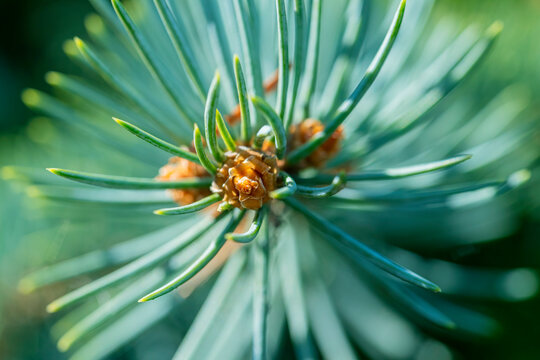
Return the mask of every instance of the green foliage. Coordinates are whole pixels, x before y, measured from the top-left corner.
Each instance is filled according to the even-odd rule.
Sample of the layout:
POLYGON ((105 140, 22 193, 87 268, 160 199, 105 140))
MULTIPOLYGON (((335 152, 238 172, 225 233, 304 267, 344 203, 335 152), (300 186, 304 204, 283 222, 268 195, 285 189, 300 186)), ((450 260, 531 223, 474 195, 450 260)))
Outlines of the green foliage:
MULTIPOLYGON (((114 204, 146 234, 31 273, 19 283, 26 293, 83 274, 119 267, 52 302, 47 309, 52 313, 76 304, 88 303, 64 316, 57 347, 77 358, 103 358, 143 333, 191 299, 185 293, 164 295, 187 285, 210 290, 174 357, 179 359, 240 358, 251 352, 256 359, 278 356, 286 330, 297 357, 356 358, 355 345, 371 358, 410 358, 431 333, 444 338, 465 334, 479 338, 494 336, 499 324, 470 305, 483 296, 493 301, 524 300, 536 294, 536 288, 522 292, 500 287, 513 270, 480 270, 429 256, 435 242, 443 254, 456 246, 494 240, 509 234, 503 225, 494 227, 485 237, 474 236, 475 218, 487 219, 487 227, 499 220, 491 215, 505 204, 503 194, 527 182, 532 174, 527 169, 536 159, 527 126, 512 126, 527 104, 512 87, 483 109, 459 104, 449 93, 470 75, 490 49, 502 28, 497 22, 484 33, 467 30, 459 34, 443 22, 424 39, 419 37, 432 2, 385 2, 363 0, 294 2, 294 9, 284 1, 141 1, 126 3, 94 0, 102 28, 90 32, 92 41, 74 40, 78 61, 102 77, 86 81, 54 73, 48 82, 65 92, 56 98, 31 89, 22 96, 27 105, 59 121, 57 128, 77 135, 68 145, 81 152, 88 163, 77 165, 130 176, 115 176, 56 169, 52 172, 82 185, 12 170, 12 176, 28 178, 34 195, 73 204, 94 203, 81 212, 99 228, 115 220, 107 213, 114 204), (199 163, 213 175, 223 158, 216 127, 228 151, 234 149, 236 134, 260 147, 267 137, 275 142, 277 155, 294 165, 316 150, 343 123, 346 137, 340 153, 326 168, 288 174, 281 172, 282 187, 271 193, 272 201, 255 214, 224 208, 215 220, 200 214, 165 226, 146 207, 168 200, 162 190, 211 186, 211 178, 165 182, 152 179, 165 158, 159 150, 199 163), (287 149, 288 127, 308 117, 323 119, 326 130, 298 149, 287 149), (280 76, 275 108, 263 92, 262 79, 278 66, 280 76), (194 281, 203 269, 219 270, 218 256, 229 257, 215 281, 206 286, 194 281), (467 275, 480 273, 478 280, 497 278, 481 295, 467 286, 467 275), (240 103, 241 124, 228 128, 221 114, 231 112, 240 103), (228 240, 247 244, 231 256, 221 254, 228 240), (147 144, 121 133, 110 119, 113 115, 130 120, 116 122, 147 144), (233 233, 243 218, 251 226, 244 233, 233 233), (92 300, 97 294, 109 294, 109 299, 95 304, 92 300), (154 225, 154 232, 136 221, 142 218, 154 225), (262 114, 270 126, 263 126, 254 109, 262 114), (160 298, 152 304, 136 305, 136 300, 143 302, 160 298), (448 280, 461 273, 457 286, 448 280), (289 42, 294 39, 294 54, 289 54, 289 42), (186 150, 193 140, 196 153, 186 150), (119 190, 92 188, 85 185, 95 185, 119 190), (133 282, 126 287, 118 286, 129 279, 133 282), (442 276, 436 266, 449 270, 442 276), (346 164, 346 172, 335 171, 346 164)), ((217 194, 183 207, 157 210, 158 214, 185 214, 198 211, 220 200, 217 194)), ((538 286, 536 276, 524 268, 516 280, 538 286)), ((63 219, 71 214, 46 210, 63 219)))

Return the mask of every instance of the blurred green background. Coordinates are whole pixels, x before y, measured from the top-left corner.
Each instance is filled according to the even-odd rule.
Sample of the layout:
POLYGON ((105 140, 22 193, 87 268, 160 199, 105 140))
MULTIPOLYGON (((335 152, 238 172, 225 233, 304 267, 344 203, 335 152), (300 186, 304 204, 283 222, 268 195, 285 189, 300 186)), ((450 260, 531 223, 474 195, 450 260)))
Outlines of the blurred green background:
MULTIPOLYGON (((25 87, 48 89, 42 77, 49 70, 60 70, 69 74, 81 71, 68 60, 62 49, 65 40, 84 32, 85 16, 93 11, 87 0, 21 0, 16 1, 3 1, 0 5, 0 168, 6 165, 32 165, 49 154, 35 153, 40 141, 36 134, 47 130, 43 123, 33 120, 34 114, 25 108, 19 97, 25 87)), ((18 184, 1 180, 0 185, 0 296, 0 359, 61 359, 65 356, 58 353, 49 336, 49 322, 43 308, 50 296, 46 293, 35 296, 21 296, 16 291, 17 280, 25 270, 47 263, 67 252, 62 228, 51 229, 43 226, 43 219, 27 210, 28 200, 18 184)), ((461 28, 474 23, 483 29, 498 18, 504 22, 505 28, 498 44, 478 73, 461 89, 480 102, 486 101, 506 85, 517 82, 523 85, 533 102, 531 110, 536 120, 540 118, 540 0, 440 0, 436 4, 431 21, 435 22, 450 18, 461 28)), ((540 358, 540 350, 533 340, 540 333, 540 329, 531 329, 530 338, 516 339, 516 344, 508 344, 508 353, 502 352, 499 358, 508 358, 535 359, 540 358)), ((531 219, 525 219, 516 239, 521 236, 532 238, 539 236, 538 225, 540 211, 536 208, 531 219)), ((532 313, 540 316, 540 304, 535 301, 524 305, 517 311, 516 326, 520 326, 520 319, 525 319, 532 313)), ((504 257, 505 247, 494 247, 484 257, 504 257)), ((482 348, 463 349, 466 358, 478 358, 482 348)), ((115 358, 129 358, 129 353, 116 354, 115 358)), ((9 175, 4 170, 3 177, 8 179, 9 175)), ((529 266, 540 264, 538 260, 529 266)), ((54 294, 56 289, 49 289, 54 294)))
MULTIPOLYGON (((46 71, 53 69, 64 69, 75 71, 75 66, 68 61, 62 50, 62 45, 65 40, 84 30, 84 18, 92 9, 88 1, 60 0, 22 0, 0 2, 0 166, 16 164, 33 164, 35 146, 29 138, 29 124, 34 114, 24 106, 21 100, 21 91, 30 86, 45 89, 46 85, 43 77, 46 71)), ((22 359, 26 358, 43 359, 54 358, 57 353, 47 334, 46 326, 43 322, 44 316, 43 303, 37 303, 31 298, 23 298, 16 294, 16 282, 24 267, 31 262, 42 263, 37 257, 48 257, 46 249, 25 246, 25 236, 34 232, 39 226, 33 217, 25 211, 23 190, 17 185, 1 179, 0 187, 0 291, 0 359, 22 359), (38 256, 28 256, 35 251, 38 256)))
POLYGON ((75 66, 67 60, 62 50, 62 43, 75 34, 84 32, 84 16, 91 12, 92 8, 88 2, 83 0, 22 0, 20 1, 3 1, 0 7, 0 79, 0 129, 3 134, 20 132, 32 115, 20 101, 20 94, 24 88, 29 86, 44 88, 45 84, 43 78, 44 73, 52 69, 74 70, 75 66))

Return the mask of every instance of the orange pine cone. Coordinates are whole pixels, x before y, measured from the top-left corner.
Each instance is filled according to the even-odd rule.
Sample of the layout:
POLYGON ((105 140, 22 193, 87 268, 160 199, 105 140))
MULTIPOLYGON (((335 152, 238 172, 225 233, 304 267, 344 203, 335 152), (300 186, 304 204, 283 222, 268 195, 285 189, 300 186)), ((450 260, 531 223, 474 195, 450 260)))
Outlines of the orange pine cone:
MULTIPOLYGON (((160 169, 159 174, 156 179, 163 181, 174 181, 188 178, 205 177, 209 177, 209 175, 204 168, 200 165, 179 157, 173 157, 169 159, 169 163, 160 169)), ((195 189, 178 189, 168 190, 174 201, 180 205, 187 205, 199 200, 211 194, 211 190, 204 188, 199 188, 195 189)))
POLYGON ((211 188, 213 192, 217 193, 222 195, 224 201, 235 207, 255 210, 259 209, 270 199, 269 193, 275 189, 277 185, 277 177, 278 173, 277 160, 275 156, 266 154, 240 145, 235 152, 229 152, 225 153, 226 159, 222 167, 218 170, 211 188))
MULTIPOLYGON (((324 166, 327 161, 335 156, 340 151, 340 143, 343 138, 343 127, 339 126, 337 130, 327 140, 299 164, 301 168, 313 167, 318 168, 324 166)), ((291 149, 295 149, 301 146, 310 140, 314 136, 324 130, 324 124, 316 119, 309 118, 296 125, 290 127, 289 145, 291 149)))

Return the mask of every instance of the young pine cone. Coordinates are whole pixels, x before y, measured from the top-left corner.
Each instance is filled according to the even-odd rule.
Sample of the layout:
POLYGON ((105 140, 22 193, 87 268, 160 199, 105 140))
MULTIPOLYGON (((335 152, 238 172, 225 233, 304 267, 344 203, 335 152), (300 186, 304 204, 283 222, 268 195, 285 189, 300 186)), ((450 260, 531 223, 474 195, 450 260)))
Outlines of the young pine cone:
MULTIPOLYGON (((188 178, 204 177, 208 177, 209 175, 204 168, 200 165, 179 157, 173 157, 169 159, 169 163, 160 169, 159 174, 156 178, 162 181, 171 181, 180 180, 188 178)), ((210 190, 206 188, 198 188, 194 189, 178 189, 168 190, 174 201, 180 205, 187 205, 199 200, 211 194, 210 190)))
MULTIPOLYGON (((339 126, 337 130, 327 140, 300 163, 300 167, 303 168, 313 167, 318 168, 322 167, 325 163, 339 152, 340 148, 340 143, 343 137, 343 127, 339 126)), ((308 118, 297 125, 293 125, 290 129, 289 144, 292 150, 301 146, 310 140, 315 135, 323 131, 325 126, 317 119, 308 118)))
POLYGON ((226 159, 222 167, 218 170, 211 188, 214 193, 218 193, 223 196, 223 200, 234 207, 255 210, 260 209, 270 198, 268 194, 276 188, 278 170, 276 157, 240 145, 235 152, 229 152, 225 153, 226 159))

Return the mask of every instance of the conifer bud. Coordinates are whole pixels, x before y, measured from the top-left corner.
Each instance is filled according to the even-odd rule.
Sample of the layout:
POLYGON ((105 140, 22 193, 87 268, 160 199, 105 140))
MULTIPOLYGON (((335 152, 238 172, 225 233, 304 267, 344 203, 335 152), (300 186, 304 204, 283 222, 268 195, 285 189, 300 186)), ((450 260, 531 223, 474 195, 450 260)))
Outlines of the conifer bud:
POLYGON ((224 201, 235 207, 256 210, 261 208, 270 198, 269 193, 276 189, 278 171, 277 160, 275 156, 246 147, 240 145, 235 152, 229 152, 225 153, 226 160, 220 169, 218 170, 211 188, 214 193, 218 193, 222 195, 224 201))
MULTIPOLYGON (((161 181, 175 181, 189 178, 208 177, 209 175, 204 168, 200 165, 179 157, 172 157, 167 164, 160 169, 159 174, 156 178, 161 181)), ((188 189, 174 189, 168 190, 174 201, 180 205, 187 205, 199 200, 211 194, 210 190, 207 188, 192 188, 188 189)))

